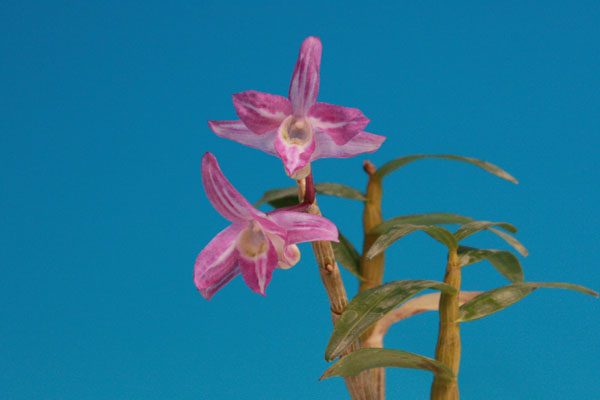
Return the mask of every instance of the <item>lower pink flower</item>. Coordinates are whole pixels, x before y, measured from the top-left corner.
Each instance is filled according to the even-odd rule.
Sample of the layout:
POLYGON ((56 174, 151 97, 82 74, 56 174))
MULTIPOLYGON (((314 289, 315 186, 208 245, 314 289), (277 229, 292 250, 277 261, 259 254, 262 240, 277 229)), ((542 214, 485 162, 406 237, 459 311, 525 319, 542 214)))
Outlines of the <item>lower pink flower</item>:
POLYGON ((208 152, 202 158, 202 178, 207 196, 217 211, 233 224, 220 232, 199 254, 195 263, 194 282, 204 298, 209 299, 223 286, 240 273, 248 286, 255 292, 265 295, 266 288, 271 280, 273 270, 278 267, 285 269, 294 265, 300 260, 300 253, 296 243, 321 240, 338 241, 338 231, 333 223, 322 217, 286 209, 275 210, 269 213, 264 213, 252 206, 230 183, 223 175, 215 157, 208 152))

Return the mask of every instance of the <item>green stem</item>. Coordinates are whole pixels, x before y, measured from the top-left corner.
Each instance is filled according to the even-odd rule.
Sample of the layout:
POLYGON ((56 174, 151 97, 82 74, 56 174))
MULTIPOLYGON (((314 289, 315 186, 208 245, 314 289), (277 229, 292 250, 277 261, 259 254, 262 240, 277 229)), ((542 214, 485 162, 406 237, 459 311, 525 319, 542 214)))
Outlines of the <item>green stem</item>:
POLYGON ((443 363, 451 369, 455 376, 453 379, 445 379, 435 376, 431 390, 431 400, 459 400, 459 394, 457 378, 459 370, 461 350, 460 331, 460 326, 458 322, 459 306, 459 297, 461 282, 461 269, 456 249, 449 250, 448 261, 444 282, 454 287, 457 291, 455 294, 448 294, 442 293, 440 297, 439 311, 440 323, 438 340, 435 355, 437 360, 443 363))
MULTIPOLYGON (((367 233, 373 228, 383 222, 381 206, 382 194, 382 183, 381 179, 374 176, 376 168, 371 162, 365 160, 364 169, 369 176, 366 192, 366 198, 363 216, 363 229, 364 233, 363 250, 360 266, 360 271, 362 279, 359 286, 359 292, 381 285, 383 279, 384 265, 384 254, 383 252, 372 259, 368 260, 365 255, 378 236, 367 233)), ((385 399, 385 368, 375 368, 370 370, 371 375, 374 383, 377 399, 381 400, 385 399)), ((361 334, 361 343, 363 348, 383 348, 383 338, 376 338, 374 334, 377 323, 361 334)))
POLYGON ((366 193, 366 198, 363 216, 363 228, 364 232, 363 251, 363 255, 361 258, 361 276, 363 279, 360 283, 359 292, 381 285, 383 277, 384 265, 384 253, 382 252, 371 260, 367 260, 365 255, 378 236, 367 233, 373 228, 383 222, 381 209, 382 191, 382 184, 381 179, 374 177, 375 170, 375 166, 368 161, 365 161, 364 168, 369 176, 366 193))

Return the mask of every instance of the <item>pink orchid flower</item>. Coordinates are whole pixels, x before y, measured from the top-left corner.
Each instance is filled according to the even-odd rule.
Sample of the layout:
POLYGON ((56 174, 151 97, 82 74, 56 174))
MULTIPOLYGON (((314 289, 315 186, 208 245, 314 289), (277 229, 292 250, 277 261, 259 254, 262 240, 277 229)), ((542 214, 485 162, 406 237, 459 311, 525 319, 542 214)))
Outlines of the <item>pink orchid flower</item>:
POLYGON ((286 269, 296 264, 300 258, 300 253, 296 243, 320 240, 338 241, 338 231, 334 224, 325 218, 310 214, 284 209, 275 210, 266 214, 255 208, 230 184, 221 171, 215 157, 208 152, 202 158, 202 179, 207 196, 217 211, 232 224, 221 232, 200 252, 195 263, 194 282, 204 298, 209 299, 223 286, 240 273, 248 286, 255 292, 265 295, 265 290, 271 279, 275 267, 286 269))
POLYGON ((208 121, 210 127, 217 135, 266 152, 281 158, 287 174, 294 179, 304 179, 310 172, 310 162, 320 158, 345 158, 376 151, 386 138, 362 131, 369 121, 360 110, 320 102, 316 102, 319 89, 319 74, 322 46, 318 37, 308 37, 302 44, 290 85, 288 99, 281 96, 250 90, 233 95, 233 103, 240 121, 208 121))

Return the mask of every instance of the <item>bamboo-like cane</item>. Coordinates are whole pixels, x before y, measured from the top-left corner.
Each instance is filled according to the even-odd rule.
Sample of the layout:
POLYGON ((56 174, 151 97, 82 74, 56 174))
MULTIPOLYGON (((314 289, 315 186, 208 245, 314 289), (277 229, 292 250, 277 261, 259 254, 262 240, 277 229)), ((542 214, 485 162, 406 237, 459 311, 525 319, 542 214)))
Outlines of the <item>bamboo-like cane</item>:
MULTIPOLYGON (((381 285, 383 277, 384 267, 384 253, 382 252, 370 260, 366 259, 366 254, 369 249, 377 237, 368 233, 373 228, 383 222, 381 206, 382 194, 382 180, 373 176, 376 170, 375 166, 370 161, 365 161, 363 167, 369 177, 366 192, 366 198, 363 216, 363 228, 364 232, 363 249, 360 266, 360 272, 363 280, 360 283, 359 292, 381 285)), ((385 368, 375 368, 370 370, 378 400, 385 400, 385 368)), ((383 348, 383 340, 375 341, 372 337, 379 321, 361 335, 361 343, 363 348, 383 348)))
POLYGON ((457 290, 456 294, 450 294, 442 293, 440 297, 439 312, 440 323, 439 328, 439 332, 435 355, 437 360, 448 366, 455 376, 454 378, 450 379, 435 377, 431 389, 431 400, 459 400, 459 394, 457 378, 459 370, 461 352, 460 327, 458 320, 459 312, 459 295, 461 283, 461 267, 456 249, 449 251, 448 260, 444 282, 457 290))

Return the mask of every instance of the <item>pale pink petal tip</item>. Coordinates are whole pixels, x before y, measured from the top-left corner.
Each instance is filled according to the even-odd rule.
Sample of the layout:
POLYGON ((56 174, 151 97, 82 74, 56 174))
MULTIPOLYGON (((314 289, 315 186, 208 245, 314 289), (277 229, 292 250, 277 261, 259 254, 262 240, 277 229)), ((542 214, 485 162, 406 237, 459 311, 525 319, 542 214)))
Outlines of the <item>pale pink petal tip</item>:
POLYGON ((209 126, 214 133, 221 137, 232 140, 244 145, 264 151, 272 155, 276 155, 274 144, 274 138, 276 134, 276 131, 270 132, 263 134, 258 134, 248 129, 242 121, 208 121, 209 126))

